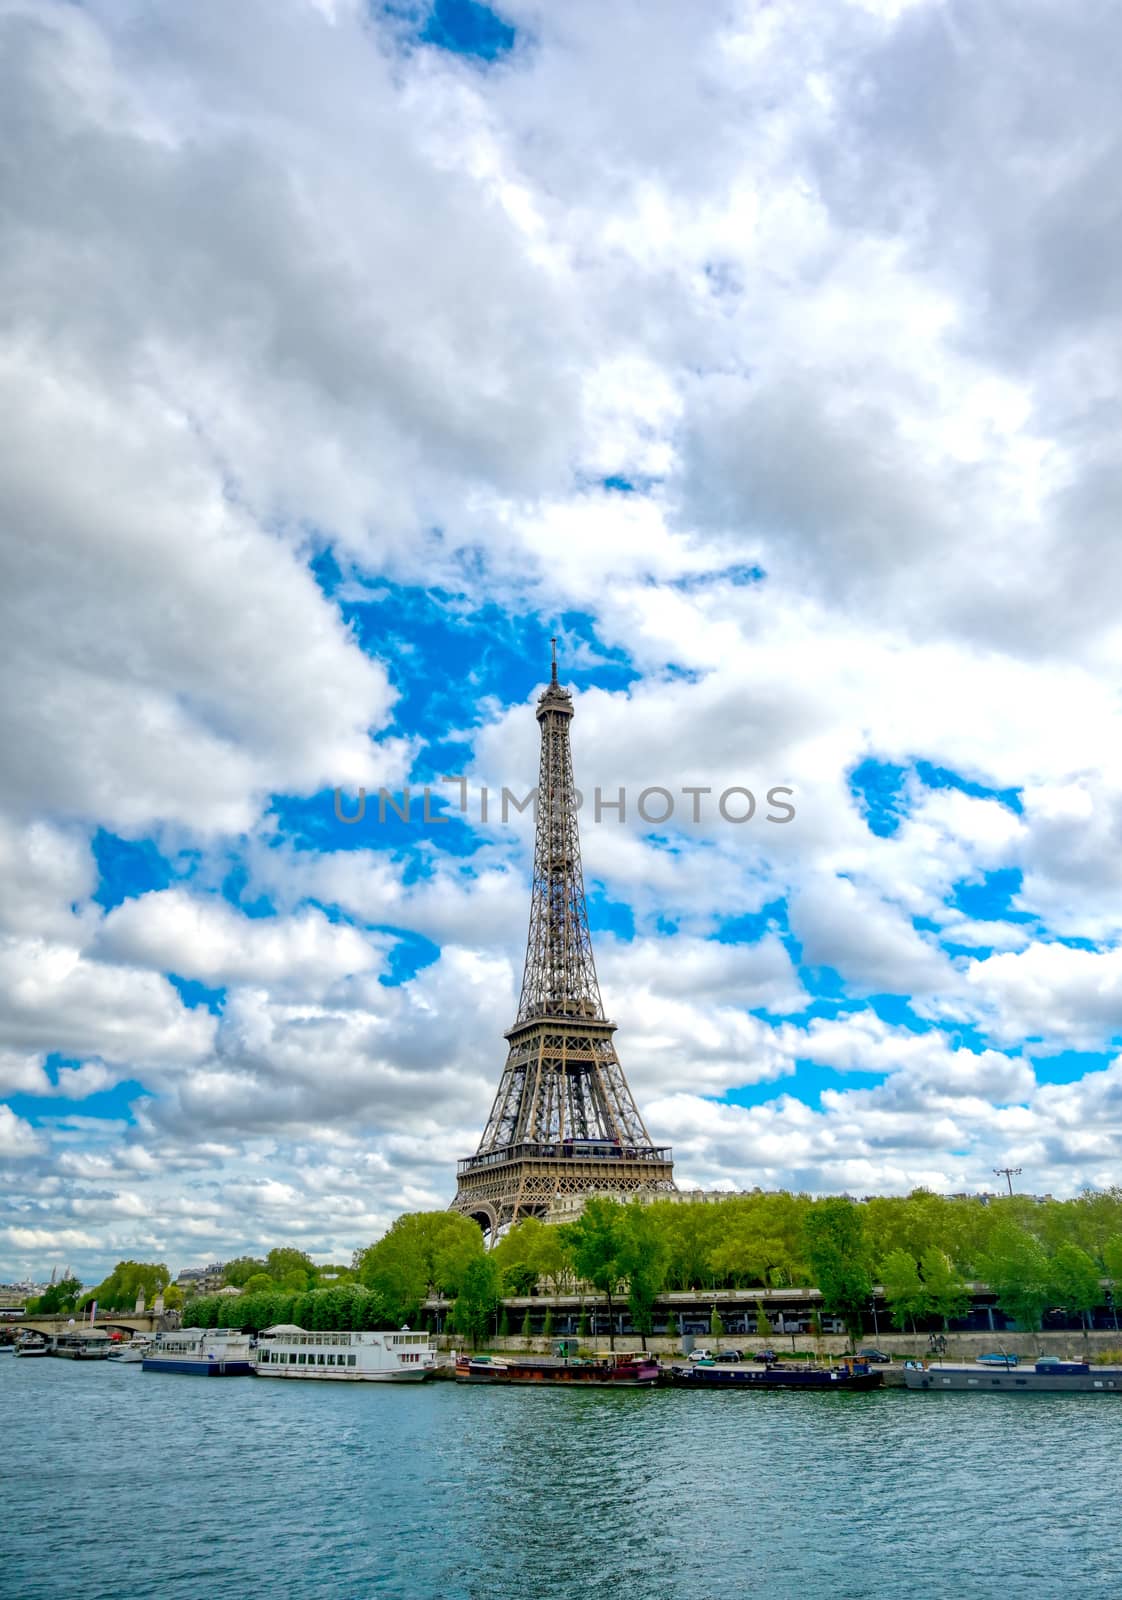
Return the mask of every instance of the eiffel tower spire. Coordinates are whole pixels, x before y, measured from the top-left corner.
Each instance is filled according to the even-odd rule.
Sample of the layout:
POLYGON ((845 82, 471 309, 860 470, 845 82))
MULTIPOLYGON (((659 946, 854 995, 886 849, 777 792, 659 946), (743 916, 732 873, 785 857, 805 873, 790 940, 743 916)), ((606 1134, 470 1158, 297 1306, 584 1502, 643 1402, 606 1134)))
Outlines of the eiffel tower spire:
POLYGON ((459 1163, 455 1208, 474 1216, 487 1231, 496 1230, 524 1215, 542 1214, 563 1195, 673 1190, 671 1151, 654 1147, 628 1087, 613 1044, 614 1024, 606 1018, 596 975, 584 888, 569 732, 574 712, 571 693, 559 684, 554 639, 550 683, 539 698, 536 714, 542 732, 529 930, 523 980, 516 1021, 506 1035, 511 1050, 476 1156, 459 1163))

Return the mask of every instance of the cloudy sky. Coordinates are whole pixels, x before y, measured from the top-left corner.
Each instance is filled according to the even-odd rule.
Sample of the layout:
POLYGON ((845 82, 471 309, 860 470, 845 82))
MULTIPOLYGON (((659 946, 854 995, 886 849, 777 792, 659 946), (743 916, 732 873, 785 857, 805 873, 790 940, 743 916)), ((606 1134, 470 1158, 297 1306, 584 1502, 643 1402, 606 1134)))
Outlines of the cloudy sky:
POLYGON ((481 788, 526 790, 536 779, 535 699, 557 633, 581 787, 628 794, 627 817, 585 815, 584 852, 601 983, 635 1097, 685 1185, 892 1192, 991 1188, 1009 1163, 1035 1193, 1117 1182, 1122 1126, 1122 785, 1117 689, 1122 658, 1122 231, 1118 13, 1054 0, 506 1, 492 12, 463 0, 0 0, 0 654, 0 1277, 72 1264, 88 1282, 123 1255, 187 1265, 287 1241, 344 1260, 403 1210, 446 1205, 490 1108, 520 979, 527 910, 527 819, 481 814, 481 788), (333 790, 435 788, 434 819, 336 821, 333 790), (666 823, 644 823, 634 801, 654 785, 679 795, 666 823), (725 821, 716 799, 732 786, 758 797, 750 822, 725 821), (768 822, 767 789, 793 789, 794 820, 768 822))

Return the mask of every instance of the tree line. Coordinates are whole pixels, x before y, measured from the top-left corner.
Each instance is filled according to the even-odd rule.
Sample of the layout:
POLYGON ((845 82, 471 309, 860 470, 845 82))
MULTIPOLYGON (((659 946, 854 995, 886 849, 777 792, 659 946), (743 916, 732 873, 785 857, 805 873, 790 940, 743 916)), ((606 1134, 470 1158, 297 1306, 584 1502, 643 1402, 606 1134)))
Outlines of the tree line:
POLYGON ((424 1301, 434 1295, 453 1300, 451 1327, 474 1340, 494 1328, 506 1298, 529 1295, 538 1285, 556 1294, 589 1285, 614 1305, 626 1303, 636 1332, 649 1334, 657 1298, 666 1291, 816 1286, 828 1313, 842 1317, 855 1333, 879 1284, 897 1328, 960 1317, 969 1305, 971 1282, 990 1286, 1002 1310, 1026 1327, 1039 1327, 1044 1310, 1055 1307, 1085 1319, 1115 1284, 1122 1286, 1122 1188, 1039 1204, 1028 1197, 948 1199, 920 1189, 905 1197, 811 1199, 808 1195, 761 1191, 712 1202, 589 1200, 578 1220, 557 1226, 529 1218, 510 1229, 490 1252, 476 1224, 456 1212, 413 1213, 399 1218, 382 1238, 355 1255, 350 1267, 317 1268, 303 1252, 277 1249, 264 1258, 243 1257, 227 1265, 226 1275, 244 1294, 188 1303, 184 1322, 211 1326, 210 1316, 253 1329, 288 1320, 309 1327, 422 1325, 424 1301), (314 1321, 318 1318, 353 1317, 363 1321, 314 1321))

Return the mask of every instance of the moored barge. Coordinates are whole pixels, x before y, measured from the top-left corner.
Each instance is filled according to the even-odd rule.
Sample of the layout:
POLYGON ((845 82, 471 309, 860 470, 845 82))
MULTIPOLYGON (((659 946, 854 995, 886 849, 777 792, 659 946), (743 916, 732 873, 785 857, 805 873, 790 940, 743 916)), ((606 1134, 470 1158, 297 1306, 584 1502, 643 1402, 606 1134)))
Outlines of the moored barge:
POLYGON ((1007 1393, 1086 1393, 1122 1395, 1122 1366, 1096 1366, 1080 1361, 1065 1361, 1052 1357, 1042 1357, 1032 1366, 1018 1366, 1012 1362, 1004 1368, 990 1366, 981 1368, 976 1364, 942 1362, 908 1365, 903 1373, 908 1390, 936 1392, 1007 1393))
POLYGON ((461 1352, 455 1360, 455 1377, 458 1382, 498 1385, 568 1385, 631 1388, 653 1388, 660 1381, 660 1369, 656 1359, 645 1354, 600 1354, 588 1357, 537 1357, 532 1355, 503 1357, 473 1356, 461 1352))
POLYGON ((848 1358, 835 1367, 784 1365, 777 1362, 747 1363, 728 1366, 703 1362, 685 1366, 671 1365, 666 1379, 672 1386, 693 1389, 805 1389, 859 1391, 880 1388, 883 1375, 863 1360, 848 1358))

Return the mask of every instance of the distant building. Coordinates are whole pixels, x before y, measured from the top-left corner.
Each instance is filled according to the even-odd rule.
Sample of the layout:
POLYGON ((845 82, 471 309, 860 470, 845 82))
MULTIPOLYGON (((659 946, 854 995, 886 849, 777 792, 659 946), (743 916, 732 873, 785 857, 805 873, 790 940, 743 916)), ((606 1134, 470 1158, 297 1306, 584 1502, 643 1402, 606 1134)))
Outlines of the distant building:
POLYGON ((182 1290, 186 1297, 208 1295, 218 1292, 223 1286, 225 1274, 225 1263, 214 1263, 204 1267, 182 1269, 175 1281, 176 1287, 182 1290))

